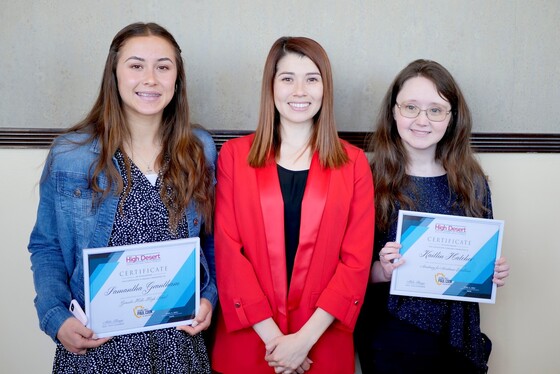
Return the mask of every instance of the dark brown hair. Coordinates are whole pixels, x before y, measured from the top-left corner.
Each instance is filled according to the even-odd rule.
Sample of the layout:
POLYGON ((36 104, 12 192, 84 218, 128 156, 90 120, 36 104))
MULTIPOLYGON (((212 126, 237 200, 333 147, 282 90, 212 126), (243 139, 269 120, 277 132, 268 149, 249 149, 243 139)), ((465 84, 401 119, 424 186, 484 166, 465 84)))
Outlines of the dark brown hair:
POLYGON ((249 153, 248 162, 252 167, 261 167, 265 165, 271 155, 278 156, 281 142, 279 127, 279 115, 274 103, 274 81, 277 71, 277 65, 280 59, 290 53, 308 57, 318 68, 323 82, 323 96, 321 108, 314 118, 313 132, 310 141, 311 150, 318 152, 321 165, 325 167, 338 167, 347 162, 348 157, 338 137, 334 110, 332 69, 326 52, 316 41, 303 37, 281 37, 272 46, 266 60, 263 73, 259 121, 254 140, 249 153))
POLYGON ((373 153, 371 165, 375 184, 376 225, 383 229, 390 225, 398 201, 402 208, 410 209, 414 207, 414 202, 403 193, 403 187, 408 185, 409 181, 406 171, 408 156, 398 132, 393 112, 398 94, 407 80, 416 77, 423 77, 433 82, 440 96, 451 104, 451 118, 444 136, 437 144, 435 158, 440 161, 446 171, 450 187, 458 197, 456 207, 463 210, 467 216, 482 217, 486 210, 484 204, 486 193, 486 179, 481 167, 475 158, 470 145, 470 138, 472 126, 471 114, 460 88, 448 70, 438 63, 430 60, 416 60, 404 68, 396 77, 390 86, 383 100, 378 117, 375 132, 372 136, 369 150, 373 153))
MULTIPOLYGON (((162 173, 162 184, 160 195, 169 213, 171 229, 175 228, 181 219, 188 204, 192 199, 196 204, 197 209, 205 220, 205 229, 211 231, 214 199, 214 180, 211 167, 205 157, 202 144, 193 133, 190 121, 186 87, 186 76, 180 48, 173 36, 163 27, 154 23, 132 23, 118 32, 111 43, 104 70, 99 94, 92 108, 83 120, 68 130, 68 132, 82 132, 90 134, 89 141, 95 138, 99 139, 101 150, 98 160, 92 166, 90 181, 93 191, 101 193, 103 197, 112 192, 121 193, 124 187, 122 178, 115 166, 112 159, 117 149, 123 150, 123 143, 130 135, 118 89, 116 70, 120 50, 131 37, 156 36, 170 43, 174 50, 177 69, 176 91, 171 101, 164 109, 161 127, 162 151, 156 162, 163 166, 162 173), (98 178, 103 172, 108 179, 108 187, 102 188, 98 183, 98 178)), ((125 156, 126 174, 130 177, 130 163, 125 156)), ((125 196, 130 188, 130 183, 125 192, 125 196)))

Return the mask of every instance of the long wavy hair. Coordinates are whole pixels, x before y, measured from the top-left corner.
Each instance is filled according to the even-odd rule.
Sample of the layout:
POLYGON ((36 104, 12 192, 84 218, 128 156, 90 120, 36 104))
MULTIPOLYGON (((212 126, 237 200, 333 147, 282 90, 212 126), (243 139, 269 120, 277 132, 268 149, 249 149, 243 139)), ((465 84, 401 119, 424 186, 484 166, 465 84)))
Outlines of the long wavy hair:
POLYGON ((309 146, 312 152, 318 152, 320 162, 323 167, 338 167, 347 162, 348 157, 338 137, 334 112, 332 69, 327 54, 320 44, 310 38, 302 37, 280 37, 272 46, 266 60, 263 72, 259 120, 254 139, 248 157, 248 163, 254 167, 261 167, 265 165, 272 155, 276 158, 279 154, 282 141, 279 128, 280 122, 280 117, 274 102, 274 81, 277 71, 277 65, 280 59, 290 53, 307 57, 318 67, 323 83, 323 93, 322 106, 314 118, 314 124, 309 146))
MULTIPOLYGON (((130 183, 125 188, 123 180, 112 159, 118 148, 124 153, 123 143, 131 137, 119 93, 116 71, 120 50, 131 37, 156 36, 167 41, 174 48, 177 70, 176 91, 172 99, 163 112, 161 128, 162 150, 155 161, 162 166, 161 175, 162 179, 160 195, 169 213, 170 227, 174 230, 182 219, 185 210, 190 201, 195 201, 197 209, 204 219, 206 232, 211 232, 214 201, 214 180, 211 167, 205 157, 203 145, 193 133, 190 121, 186 87, 186 76, 180 48, 173 36, 163 27, 155 23, 132 23, 118 32, 111 43, 105 65, 99 94, 93 106, 84 119, 71 128, 66 132, 80 132, 90 134, 88 141, 98 138, 101 151, 90 172, 90 186, 104 198, 110 193, 120 194, 124 191, 125 197, 131 189, 130 183), (101 174, 107 175, 108 185, 103 189, 97 179, 101 174)), ((131 169, 130 161, 125 157, 125 172, 130 182, 131 169)))
POLYGON ((423 77, 433 82, 439 95, 451 104, 451 118, 445 134, 436 147, 435 158, 441 162, 446 172, 450 188, 457 195, 458 200, 454 202, 454 208, 463 210, 467 216, 482 217, 487 210, 483 203, 488 192, 486 186, 486 178, 480 165, 475 158, 470 143, 472 120, 470 110, 458 85, 448 70, 435 61, 419 59, 410 63, 396 77, 390 86, 382 102, 377 121, 375 132, 371 138, 369 149, 372 154, 371 166, 375 185, 376 225, 381 229, 386 229, 392 222, 398 204, 404 209, 414 209, 414 202, 402 192, 405 186, 409 186, 410 180, 406 173, 409 157, 398 132, 394 115, 397 96, 406 81, 415 77, 423 77))

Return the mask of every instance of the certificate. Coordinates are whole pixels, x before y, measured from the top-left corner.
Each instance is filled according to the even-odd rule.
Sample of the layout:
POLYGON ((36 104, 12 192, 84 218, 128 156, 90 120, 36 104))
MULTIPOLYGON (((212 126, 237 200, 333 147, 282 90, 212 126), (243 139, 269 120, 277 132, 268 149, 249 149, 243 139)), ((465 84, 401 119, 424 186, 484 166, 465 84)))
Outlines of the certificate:
POLYGON ((200 303, 200 257, 200 239, 196 237, 192 238, 123 246, 88 249, 83 250, 84 283, 87 326, 100 338, 175 326, 192 324, 200 303))
POLYGON ((400 252, 405 262, 393 271, 390 289, 390 294, 487 303, 495 303, 496 286, 492 281, 496 259, 500 257, 504 222, 498 220, 424 213, 399 210, 396 241, 402 245, 400 252))

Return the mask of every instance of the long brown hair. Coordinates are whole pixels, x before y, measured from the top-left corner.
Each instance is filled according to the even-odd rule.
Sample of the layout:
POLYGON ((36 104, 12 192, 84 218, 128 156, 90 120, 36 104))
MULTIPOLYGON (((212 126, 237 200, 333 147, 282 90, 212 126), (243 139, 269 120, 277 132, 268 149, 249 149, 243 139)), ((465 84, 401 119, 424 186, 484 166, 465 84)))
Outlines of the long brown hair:
POLYGON ((323 83, 323 98, 321 108, 314 118, 314 124, 309 146, 313 152, 317 150, 322 167, 338 167, 347 162, 348 157, 338 137, 334 113, 333 86, 332 71, 329 59, 324 49, 314 40, 303 37, 281 37, 272 46, 266 60, 263 72, 259 121, 248 157, 248 163, 254 167, 261 167, 265 165, 271 155, 278 156, 280 150, 281 140, 279 128, 279 114, 274 103, 274 81, 277 71, 277 65, 280 59, 290 52, 302 56, 306 56, 318 67, 323 83))
POLYGON ((373 153, 371 165, 375 184, 376 226, 385 230, 390 224, 398 202, 401 207, 409 209, 414 208, 414 202, 403 193, 403 188, 410 182, 406 172, 408 156, 398 132, 393 112, 398 94, 406 81, 415 77, 424 77, 433 82, 440 96, 451 104, 451 118, 445 134, 437 144, 435 158, 440 161, 446 171, 450 188, 457 196, 456 207, 463 210, 467 216, 482 217, 486 211, 483 201, 486 194, 486 179, 481 167, 475 158, 470 143, 472 122, 470 110, 458 85, 448 70, 438 63, 433 61, 420 59, 412 62, 399 73, 390 86, 383 100, 378 117, 375 132, 372 136, 369 151, 373 153))
MULTIPOLYGON (((155 23, 132 23, 118 32, 111 43, 104 70, 99 94, 91 110, 83 120, 68 130, 68 132, 81 132, 90 134, 89 141, 95 138, 99 139, 101 151, 97 161, 92 165, 93 171, 90 176, 90 184, 93 190, 105 197, 113 191, 119 194, 123 191, 123 180, 113 162, 113 157, 118 148, 123 150, 123 142, 130 137, 118 89, 116 70, 120 50, 130 38, 144 36, 157 36, 169 42, 174 47, 177 70, 176 91, 172 99, 163 112, 161 128, 162 151, 158 156, 158 164, 163 165, 162 174, 162 185, 160 195, 169 213, 171 229, 175 228, 182 218, 189 201, 194 200, 197 209, 204 219, 206 231, 211 231, 214 199, 214 180, 211 167, 205 157, 202 144, 193 133, 189 115, 189 108, 187 99, 185 70, 180 48, 173 36, 163 27, 155 23), (99 185, 98 178, 103 172, 107 176, 108 184, 105 189, 99 185)), ((130 182, 130 163, 125 156, 126 173, 130 182)), ((130 183, 126 188, 125 196, 130 189, 130 183)))

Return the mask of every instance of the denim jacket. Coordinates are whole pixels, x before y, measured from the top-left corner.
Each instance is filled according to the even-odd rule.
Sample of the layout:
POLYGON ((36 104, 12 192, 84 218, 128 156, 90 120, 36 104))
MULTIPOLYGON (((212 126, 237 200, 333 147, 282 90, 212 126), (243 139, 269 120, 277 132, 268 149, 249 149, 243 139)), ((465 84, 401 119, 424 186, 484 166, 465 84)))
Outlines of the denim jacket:
MULTIPOLYGON (((75 299, 84 307, 84 297, 82 249, 104 247, 108 245, 119 200, 119 196, 111 192, 96 208, 91 207, 93 192, 88 183, 88 175, 93 172, 93 166, 100 152, 100 145, 97 139, 82 145, 88 135, 72 133, 60 137, 56 140, 47 158, 40 182, 40 198, 36 222, 30 237, 29 249, 31 259, 36 296, 34 301, 37 311, 41 329, 57 342, 56 335, 60 327, 66 319, 72 316, 68 309, 71 300, 75 299)), ((195 205, 192 201, 188 206, 185 213, 188 224, 189 237, 200 236, 202 250, 200 255, 201 271, 201 296, 209 300, 215 308, 218 299, 215 279, 214 236, 200 233, 204 221, 195 209, 195 205)), ((214 171, 217 155, 216 149, 211 135, 200 129, 195 129, 194 133, 203 145, 206 158, 214 171)), ((103 173, 99 178, 99 185, 104 189, 107 185, 107 178, 103 173)), ((113 157, 113 161, 118 170, 117 160, 113 157)))

